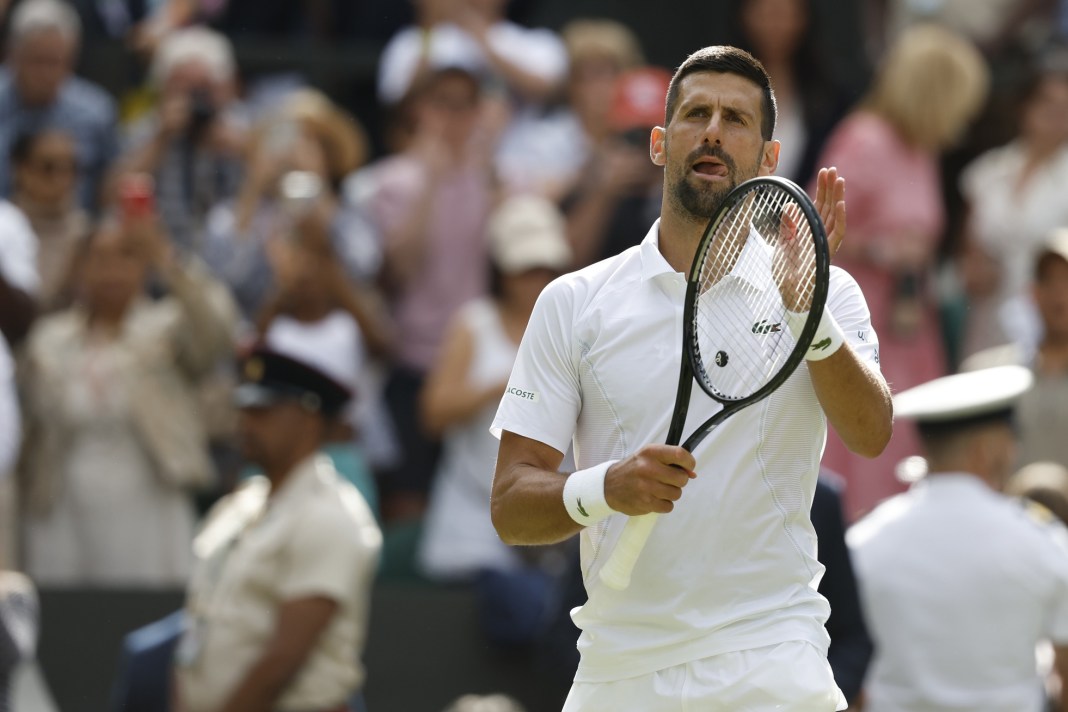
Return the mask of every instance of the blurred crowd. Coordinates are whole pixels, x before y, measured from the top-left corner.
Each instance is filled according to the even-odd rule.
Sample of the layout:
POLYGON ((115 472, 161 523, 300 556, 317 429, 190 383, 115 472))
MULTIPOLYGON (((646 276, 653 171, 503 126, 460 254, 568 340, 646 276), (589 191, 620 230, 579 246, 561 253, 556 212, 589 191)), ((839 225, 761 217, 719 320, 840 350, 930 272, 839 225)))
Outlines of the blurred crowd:
MULTIPOLYGON (((647 63, 641 30, 606 17, 576 17, 556 29, 529 27, 510 20, 508 0, 414 0, 400 12, 391 2, 196 0, 15 0, 7 10, 0 91, 0 568, 23 570, 38 587, 185 587, 191 572, 193 532, 210 505, 248 476, 231 399, 238 356, 262 344, 310 364, 356 394, 323 447, 340 473, 360 490, 386 534, 381 574, 473 586, 484 604, 483 632, 502 645, 550 640, 554 617, 565 617, 574 550, 518 551, 500 544, 490 523, 488 501, 497 441, 487 432, 535 299, 550 279, 640 243, 660 208, 662 173, 648 158, 649 129, 662 123, 670 68, 647 63), (288 76, 247 85, 231 41, 249 35, 284 40, 379 39, 376 101, 384 121, 351 113, 338 99, 288 76), (73 71, 101 37, 125 41, 146 82, 116 97, 73 71)), ((1047 246, 1068 227, 1068 5, 1051 0, 868 0, 864 15, 870 80, 865 86, 840 86, 812 0, 732 0, 721 3, 733 43, 754 53, 767 67, 779 100, 780 174, 812 189, 817 168, 834 165, 846 179, 849 234, 835 261, 859 280, 879 335, 883 373, 895 391, 977 364, 1015 362, 1031 367, 1039 384, 1021 404, 1019 468, 1037 462, 1068 467, 1068 253, 1047 246)), ((823 465, 843 478, 847 524, 909 485, 920 449, 915 431, 899 422, 887 451, 875 460, 858 459, 831 436, 823 465)))

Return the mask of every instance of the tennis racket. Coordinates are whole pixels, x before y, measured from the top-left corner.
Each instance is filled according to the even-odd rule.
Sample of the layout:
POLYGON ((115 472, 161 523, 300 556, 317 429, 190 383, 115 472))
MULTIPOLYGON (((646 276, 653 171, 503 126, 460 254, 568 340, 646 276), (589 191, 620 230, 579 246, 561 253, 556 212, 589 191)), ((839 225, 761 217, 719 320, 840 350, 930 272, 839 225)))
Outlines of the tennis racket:
MULTIPOLYGON (((798 186, 786 179, 772 176, 749 179, 729 192, 702 236, 689 273, 684 310, 683 351, 676 399, 666 444, 679 445, 689 406, 693 380, 723 407, 681 443, 691 453, 716 426, 740 410, 767 397, 791 376, 809 349, 821 347, 811 343, 824 309, 828 290, 830 257, 825 229, 814 204, 798 186), (787 325, 804 323, 800 331, 787 325)), ((632 571, 660 515, 652 513, 630 518, 599 575, 608 587, 621 591, 629 586, 632 571)))

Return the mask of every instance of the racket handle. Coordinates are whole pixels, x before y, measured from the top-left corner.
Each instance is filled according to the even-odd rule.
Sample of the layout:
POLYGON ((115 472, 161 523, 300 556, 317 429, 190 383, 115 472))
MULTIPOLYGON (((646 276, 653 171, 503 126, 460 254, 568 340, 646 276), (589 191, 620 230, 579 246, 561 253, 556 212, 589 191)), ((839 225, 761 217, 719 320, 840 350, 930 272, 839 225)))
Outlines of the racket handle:
POLYGON ((620 591, 625 590, 629 585, 633 569, 659 517, 657 512, 643 515, 630 517, 626 523, 617 544, 599 573, 602 582, 610 588, 620 591))

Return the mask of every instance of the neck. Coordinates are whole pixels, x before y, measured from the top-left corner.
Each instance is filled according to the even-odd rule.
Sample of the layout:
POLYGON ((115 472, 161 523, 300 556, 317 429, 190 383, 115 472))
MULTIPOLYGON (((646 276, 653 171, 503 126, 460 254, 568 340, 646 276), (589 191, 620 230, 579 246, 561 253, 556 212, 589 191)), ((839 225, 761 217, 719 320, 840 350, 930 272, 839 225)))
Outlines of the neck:
POLYGON ((263 470, 271 485, 271 495, 276 494, 279 489, 293 474, 296 469, 302 462, 316 453, 319 448, 317 446, 296 448, 289 454, 268 465, 263 465, 263 470))
POLYGON ((680 213, 669 206, 670 196, 665 194, 663 198, 664 203, 659 230, 659 250, 669 264, 678 272, 687 273, 691 266, 698 244, 707 225, 707 220, 680 213))
POLYGON ((1030 140, 1027 144, 1027 163, 1031 166, 1035 166, 1044 162, 1048 159, 1060 149, 1063 143, 1058 141, 1053 142, 1047 141, 1030 140))
POLYGON ((1068 334, 1047 334, 1040 345, 1038 352, 1038 367, 1044 372, 1062 372, 1068 370, 1068 334))

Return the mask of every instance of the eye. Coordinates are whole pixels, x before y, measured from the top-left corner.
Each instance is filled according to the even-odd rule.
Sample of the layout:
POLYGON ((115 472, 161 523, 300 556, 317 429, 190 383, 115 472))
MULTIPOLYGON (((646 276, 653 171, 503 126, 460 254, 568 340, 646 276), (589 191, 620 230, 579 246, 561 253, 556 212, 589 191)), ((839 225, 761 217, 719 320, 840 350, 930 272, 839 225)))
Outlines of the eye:
POLYGON ((689 110, 686 115, 689 118, 703 118, 708 116, 708 112, 706 108, 702 107, 694 107, 689 110))

